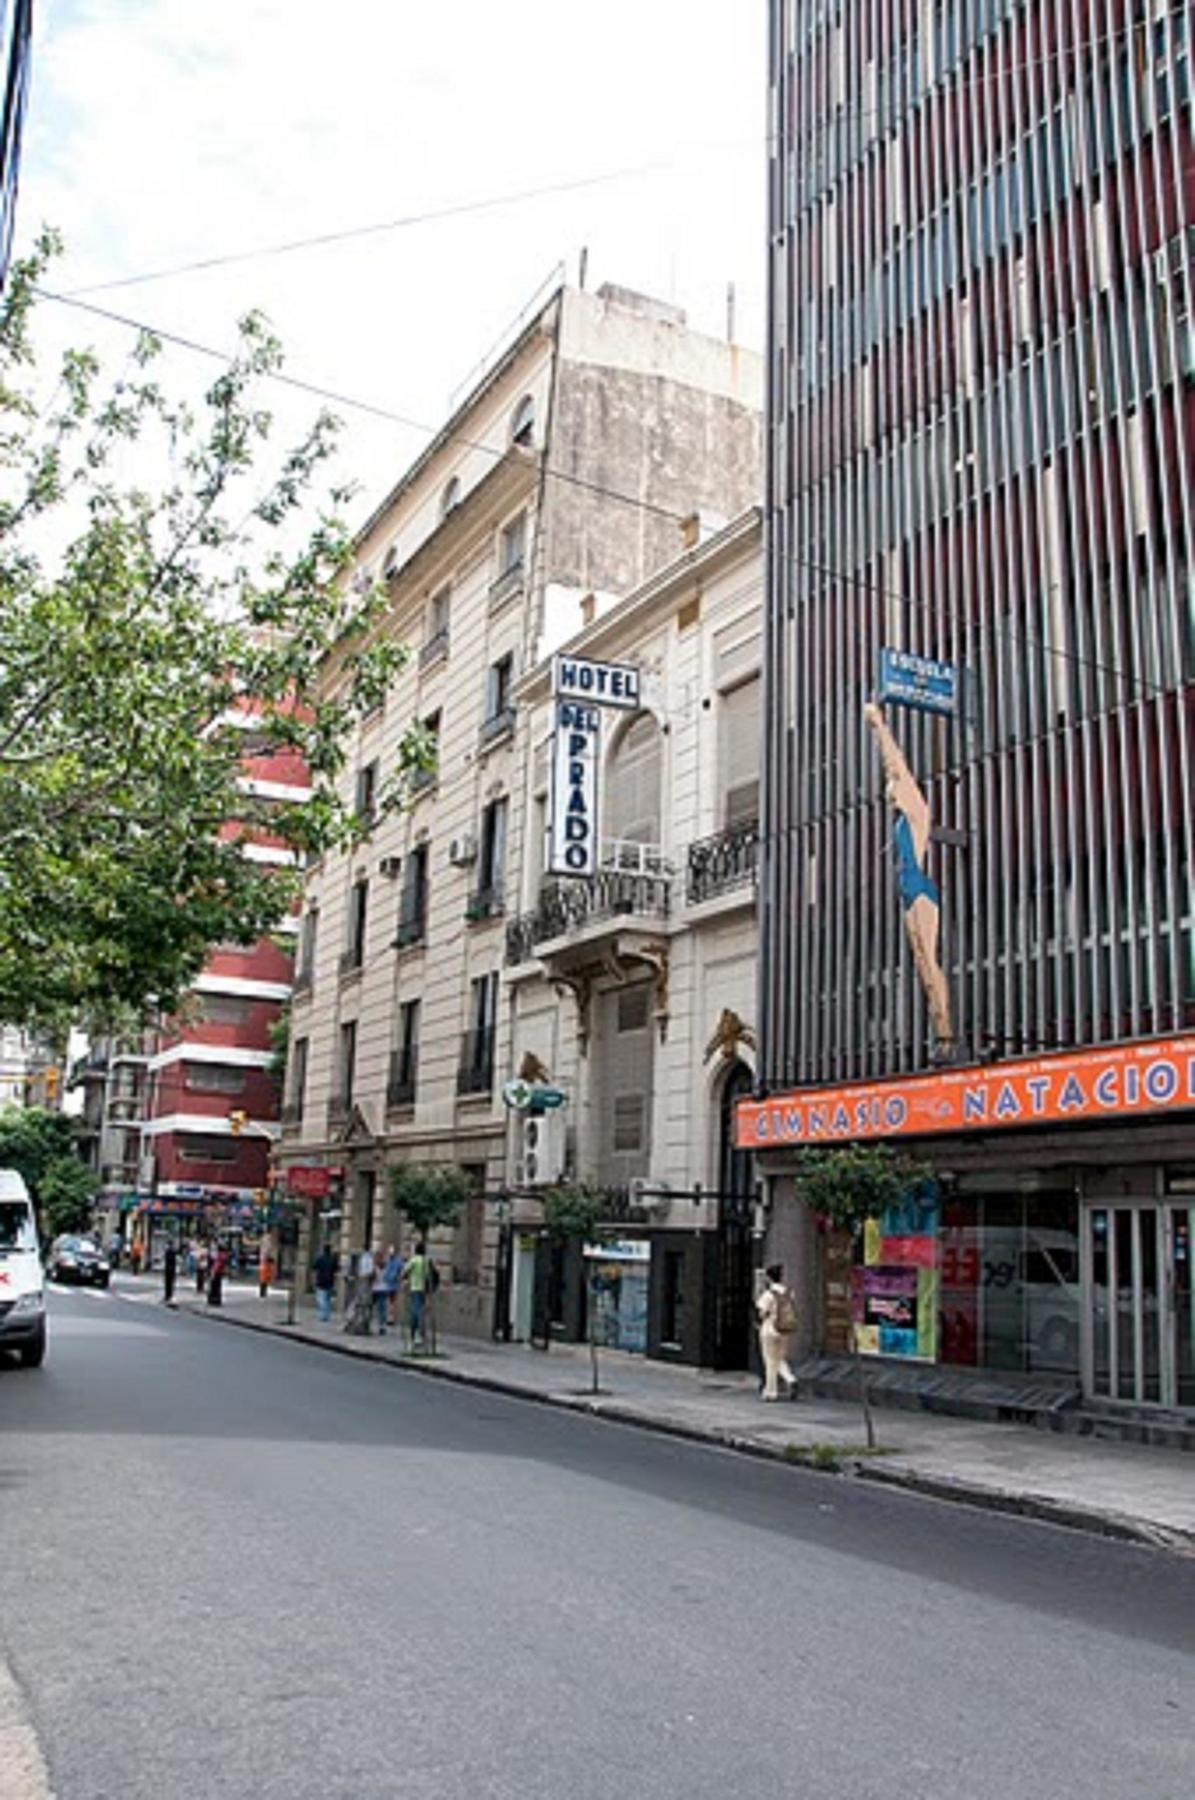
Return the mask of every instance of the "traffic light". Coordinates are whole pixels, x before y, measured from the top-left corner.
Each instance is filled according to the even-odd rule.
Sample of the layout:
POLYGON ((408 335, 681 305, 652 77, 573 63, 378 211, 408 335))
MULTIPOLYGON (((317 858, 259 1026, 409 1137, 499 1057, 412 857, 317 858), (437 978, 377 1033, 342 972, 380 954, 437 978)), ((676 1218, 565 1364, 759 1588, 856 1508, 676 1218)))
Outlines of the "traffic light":
POLYGON ((228 1116, 232 1135, 237 1136, 242 1134, 248 1122, 248 1113, 242 1109, 231 1110, 228 1116))

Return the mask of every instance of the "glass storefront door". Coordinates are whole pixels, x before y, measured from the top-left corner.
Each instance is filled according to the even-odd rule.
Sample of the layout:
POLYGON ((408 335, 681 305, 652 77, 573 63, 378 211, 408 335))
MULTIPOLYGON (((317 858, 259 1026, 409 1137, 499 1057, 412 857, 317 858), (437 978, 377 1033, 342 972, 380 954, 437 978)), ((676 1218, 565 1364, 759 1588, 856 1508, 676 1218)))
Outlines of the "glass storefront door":
POLYGON ((1195 1235, 1195 1207, 1128 1198, 1122 1202, 1090 1205, 1086 1211, 1088 1274, 1085 1313, 1085 1389, 1095 1396, 1117 1401, 1173 1407, 1195 1406, 1195 1363, 1193 1359, 1195 1312, 1191 1268, 1192 1240, 1195 1235))

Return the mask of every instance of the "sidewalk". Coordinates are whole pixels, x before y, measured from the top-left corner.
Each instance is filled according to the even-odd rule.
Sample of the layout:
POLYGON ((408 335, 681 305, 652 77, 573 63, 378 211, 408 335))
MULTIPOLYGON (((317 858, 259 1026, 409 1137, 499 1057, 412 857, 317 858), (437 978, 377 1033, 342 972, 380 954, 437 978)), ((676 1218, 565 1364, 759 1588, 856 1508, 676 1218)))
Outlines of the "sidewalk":
MULTIPOLYGON (((346 1336, 341 1319, 325 1327, 305 1305, 293 1326, 286 1325, 287 1295, 279 1290, 262 1302, 254 1287, 226 1288, 223 1309, 208 1308, 185 1288, 176 1295, 177 1308, 232 1325, 292 1337, 337 1353, 397 1365, 425 1376, 482 1387, 628 1424, 1000 1511, 1010 1512, 1195 1555, 1195 1461, 1184 1453, 1089 1439, 1021 1426, 986 1423, 929 1413, 877 1409, 875 1415, 881 1454, 866 1454, 861 1413, 854 1405, 813 1398, 768 1406, 760 1400, 752 1376, 706 1372, 603 1349, 600 1358, 601 1394, 590 1394, 590 1355, 586 1346, 554 1344, 549 1352, 466 1337, 441 1337, 438 1358, 406 1355, 398 1334, 362 1338, 346 1336)), ((118 1283, 122 1297, 147 1302, 161 1295, 156 1280, 118 1283)))

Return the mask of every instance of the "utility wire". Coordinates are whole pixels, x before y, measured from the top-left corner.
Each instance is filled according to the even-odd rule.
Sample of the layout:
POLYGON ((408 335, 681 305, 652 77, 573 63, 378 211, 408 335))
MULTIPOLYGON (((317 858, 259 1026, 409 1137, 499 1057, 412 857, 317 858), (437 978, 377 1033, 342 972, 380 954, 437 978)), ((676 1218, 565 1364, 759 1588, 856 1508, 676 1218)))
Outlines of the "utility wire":
MULTIPOLYGON (((1169 692, 1165 686, 1072 650, 1049 644, 1027 632, 977 619, 970 620, 971 630, 994 641, 1023 646, 1134 687, 1149 695, 1169 692)), ((898 604, 938 620, 939 610, 934 602, 901 593, 842 570, 788 552, 781 558, 789 567, 898 604)), ((433 439, 441 435, 439 428, 383 407, 275 370, 264 377, 333 404, 360 411, 433 439)), ((162 340, 227 365, 231 359, 228 353, 78 298, 38 288, 39 296, 162 340)), ((671 507, 635 496, 569 472, 547 468, 544 477, 680 525, 689 515, 671 507)), ((456 431, 443 434, 445 442, 500 460, 506 451, 456 431)))

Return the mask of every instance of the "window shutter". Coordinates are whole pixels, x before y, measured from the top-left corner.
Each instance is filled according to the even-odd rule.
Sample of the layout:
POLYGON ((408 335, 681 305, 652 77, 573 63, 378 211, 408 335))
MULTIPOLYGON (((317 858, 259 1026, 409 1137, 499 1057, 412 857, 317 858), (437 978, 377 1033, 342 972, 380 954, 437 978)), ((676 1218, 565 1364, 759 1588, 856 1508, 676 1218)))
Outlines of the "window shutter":
POLYGON ((760 735, 761 725, 760 700, 761 684, 757 675, 720 696, 720 768, 723 826, 729 828, 758 816, 759 806, 760 735))

